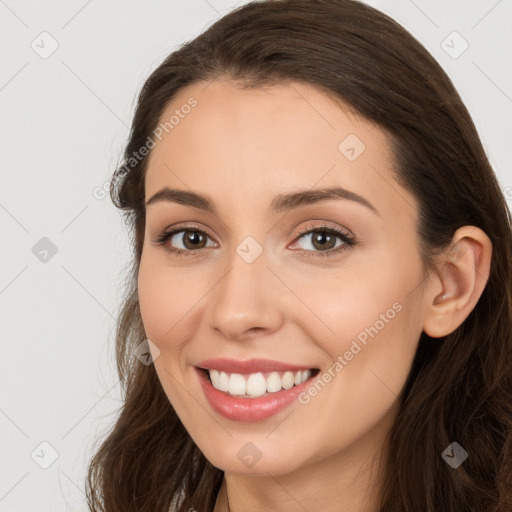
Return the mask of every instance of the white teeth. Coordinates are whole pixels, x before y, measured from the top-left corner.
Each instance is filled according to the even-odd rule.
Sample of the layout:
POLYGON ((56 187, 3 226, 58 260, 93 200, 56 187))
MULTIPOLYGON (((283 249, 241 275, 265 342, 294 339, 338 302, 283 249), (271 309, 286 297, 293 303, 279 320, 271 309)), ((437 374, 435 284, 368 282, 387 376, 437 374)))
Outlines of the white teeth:
POLYGON ((231 395, 245 395, 246 393, 247 383, 245 379, 242 375, 233 373, 229 379, 229 386, 228 390, 231 395))
POLYGON ((213 370, 209 370, 209 372, 210 378, 214 387, 218 389, 220 388, 219 383, 219 371, 217 370, 211 369, 213 370))
POLYGON ((268 393, 278 392, 282 389, 288 389, 305 381, 311 376, 311 370, 305 370, 294 372, 289 371, 283 372, 272 372, 266 377, 260 372, 251 374, 247 376, 235 373, 229 374, 223 371, 213 370, 208 370, 213 387, 219 390, 235 396, 239 396, 258 397, 268 393))
POLYGON ((294 374, 290 371, 286 371, 282 379, 282 385, 284 389, 290 389, 294 384, 294 374))
POLYGON ((256 374, 251 374, 247 380, 247 394, 253 397, 261 396, 266 393, 267 389, 267 382, 265 378, 260 372, 256 374))
POLYGON ((218 389, 222 391, 227 392, 229 388, 229 379, 228 375, 224 372, 220 372, 219 379, 219 385, 218 389))
POLYGON ((269 392, 275 392, 279 391, 282 387, 282 382, 278 372, 272 372, 267 378, 267 384, 266 384, 268 393, 269 392))

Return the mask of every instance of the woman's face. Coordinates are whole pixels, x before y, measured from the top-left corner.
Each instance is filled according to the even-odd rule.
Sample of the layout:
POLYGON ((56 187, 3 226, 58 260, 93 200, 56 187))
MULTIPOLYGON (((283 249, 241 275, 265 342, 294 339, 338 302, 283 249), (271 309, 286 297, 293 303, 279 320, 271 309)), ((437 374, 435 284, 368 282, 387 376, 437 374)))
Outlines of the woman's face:
POLYGON ((285 474, 317 463, 344 459, 355 453, 355 460, 377 453, 396 415, 399 393, 406 380, 422 329, 426 303, 416 228, 417 204, 414 198, 394 181, 393 165, 386 135, 377 127, 354 116, 313 87, 298 83, 244 91, 228 81, 197 84, 180 91, 161 117, 162 126, 155 130, 145 184, 146 202, 164 188, 186 192, 188 196, 169 195, 146 206, 145 237, 138 282, 141 313, 147 337, 153 345, 155 370, 169 399, 188 432, 212 464, 226 471, 250 474, 285 474), (217 387, 228 386, 228 391, 215 390, 200 367, 218 369, 217 387), (257 359, 272 360, 277 366, 236 367, 237 363, 257 359), (318 369, 318 373, 299 385, 298 369, 318 369), (153 243, 164 231, 177 231, 161 245, 153 243), (336 187, 348 192, 314 195, 315 191, 336 187), (236 396, 247 391, 248 381, 251 395, 266 394, 257 398, 236 396), (192 197, 194 193, 207 198, 212 208, 192 197), (209 359, 229 359, 233 365, 209 359))

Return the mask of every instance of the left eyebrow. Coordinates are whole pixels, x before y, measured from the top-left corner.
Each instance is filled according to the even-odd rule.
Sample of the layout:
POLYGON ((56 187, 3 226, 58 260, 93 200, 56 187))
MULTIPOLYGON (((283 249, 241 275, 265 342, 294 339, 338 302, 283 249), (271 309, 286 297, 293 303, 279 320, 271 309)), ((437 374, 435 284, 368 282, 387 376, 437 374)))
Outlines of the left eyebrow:
POLYGON ((356 202, 368 208, 379 217, 380 214, 376 207, 365 198, 353 192, 338 186, 333 187, 320 189, 309 189, 291 193, 278 195, 272 201, 269 209, 269 213, 278 213, 291 210, 303 206, 309 205, 328 200, 344 199, 356 202))
MULTIPOLYGON (((308 189, 279 195, 274 198, 271 203, 268 210, 268 214, 275 214, 324 201, 343 199, 353 201, 363 205, 369 209, 378 216, 382 216, 376 207, 365 198, 340 186, 320 189, 308 189)), ((193 192, 163 187, 150 198, 146 203, 146 207, 159 202, 172 202, 201 209, 212 213, 217 214, 216 208, 212 200, 207 196, 193 192)))

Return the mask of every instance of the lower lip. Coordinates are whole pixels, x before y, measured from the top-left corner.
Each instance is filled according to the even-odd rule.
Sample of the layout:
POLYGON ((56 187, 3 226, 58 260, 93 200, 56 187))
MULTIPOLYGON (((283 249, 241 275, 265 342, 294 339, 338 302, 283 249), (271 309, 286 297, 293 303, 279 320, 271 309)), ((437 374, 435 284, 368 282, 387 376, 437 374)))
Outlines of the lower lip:
POLYGON ((283 390, 264 396, 256 398, 243 398, 230 395, 214 388, 205 371, 195 368, 199 378, 201 386, 206 397, 212 408, 219 414, 230 420, 245 422, 262 420, 272 416, 283 410, 293 402, 301 392, 303 392, 306 388, 316 376, 316 372, 304 382, 287 390, 283 390))

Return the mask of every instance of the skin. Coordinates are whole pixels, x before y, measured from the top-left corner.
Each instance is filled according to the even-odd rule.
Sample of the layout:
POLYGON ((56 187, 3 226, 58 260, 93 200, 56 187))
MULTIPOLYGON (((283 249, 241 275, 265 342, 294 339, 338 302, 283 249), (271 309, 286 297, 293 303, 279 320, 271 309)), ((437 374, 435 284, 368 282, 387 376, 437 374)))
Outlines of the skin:
MULTIPOLYGON (((422 330, 434 337, 445 336, 457 328, 472 311, 488 279, 492 245, 486 234, 474 226, 463 226, 454 235, 454 249, 439 257, 439 271, 423 279, 416 227, 417 200, 393 180, 393 163, 386 134, 312 86, 295 83, 245 91, 226 80, 195 84, 181 91, 165 109, 161 119, 165 121, 193 95, 199 104, 156 144, 150 155, 145 183, 146 200, 164 186, 207 194, 218 209, 217 215, 181 204, 161 202, 147 207, 145 238, 138 279, 140 307, 147 336, 160 351, 153 364, 169 400, 194 441, 212 464, 226 472, 214 512, 228 511, 226 489, 231 511, 376 511, 380 481, 379 458, 386 459, 386 436, 398 412, 398 394, 405 384, 422 330), (210 357, 266 358, 328 370, 364 329, 374 325, 396 302, 402 307, 355 356, 306 405, 297 401, 273 417, 257 422, 235 422, 218 415, 206 401, 193 366, 210 357), (329 200, 270 216, 266 211, 272 198, 278 194, 338 185, 365 197, 380 213, 348 199, 329 200), (177 257, 151 242, 162 232, 186 221, 208 235, 197 255, 177 257), (358 244, 323 258, 310 233, 299 237, 299 228, 320 226, 325 222, 356 237, 358 244), (235 248, 249 235, 264 249, 261 255, 250 264, 238 255, 235 248), (365 143, 365 150, 352 162, 337 147, 351 133, 365 143), (248 442, 256 446, 262 457, 249 469, 236 454, 248 442)), ((182 233, 172 239, 174 247, 186 250, 182 233)), ((324 251, 333 251, 344 242, 337 238, 324 251)))

